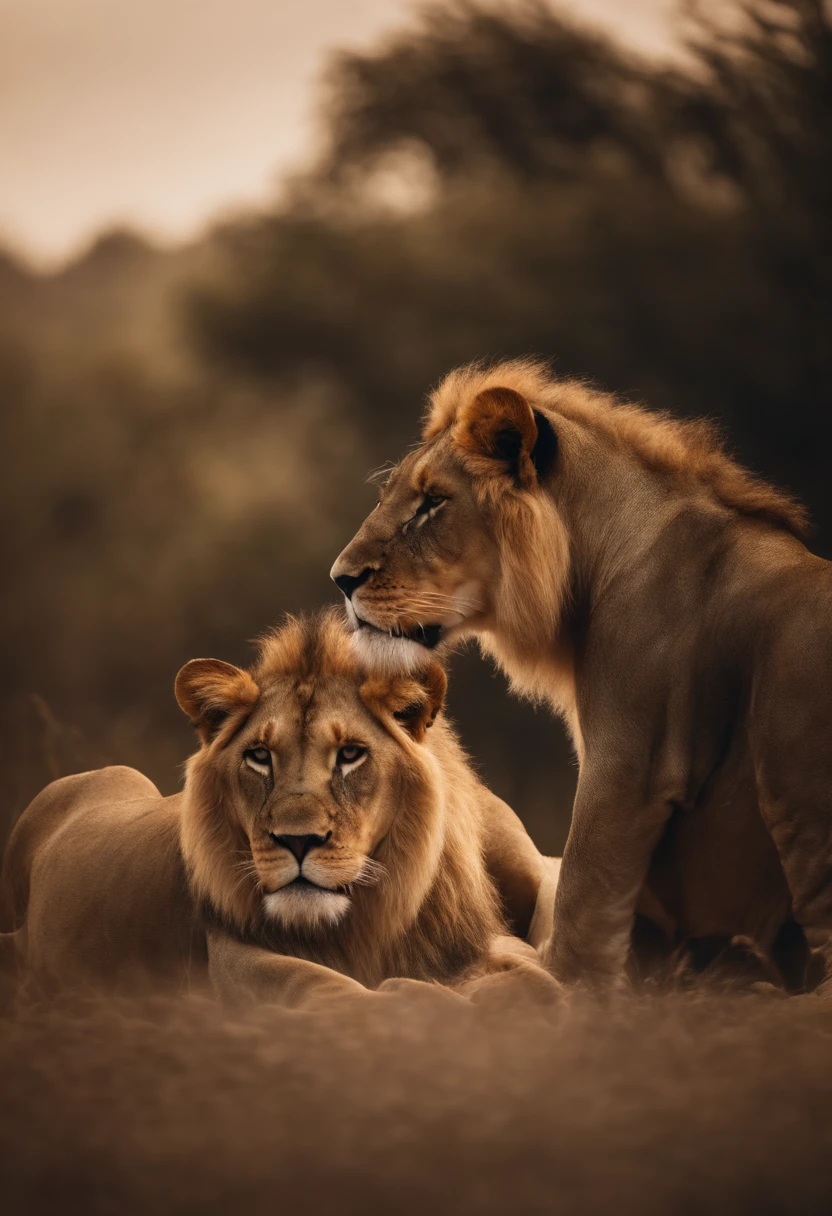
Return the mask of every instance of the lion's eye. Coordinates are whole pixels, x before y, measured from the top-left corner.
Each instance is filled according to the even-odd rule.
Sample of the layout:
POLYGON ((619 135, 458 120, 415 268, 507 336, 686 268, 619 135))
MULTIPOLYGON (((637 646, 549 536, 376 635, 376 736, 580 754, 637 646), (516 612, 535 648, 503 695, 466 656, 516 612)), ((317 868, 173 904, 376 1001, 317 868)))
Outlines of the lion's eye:
POLYGON ((270 750, 262 746, 250 749, 245 752, 244 756, 247 766, 261 775, 270 775, 272 770, 271 755, 270 750))
POLYGON ((345 745, 338 750, 336 761, 337 766, 345 773, 356 767, 366 758, 368 751, 365 747, 358 745, 345 745))
POLYGON ((416 516, 423 516, 429 514, 443 504, 447 500, 444 496, 433 493, 426 493, 416 512, 416 516))

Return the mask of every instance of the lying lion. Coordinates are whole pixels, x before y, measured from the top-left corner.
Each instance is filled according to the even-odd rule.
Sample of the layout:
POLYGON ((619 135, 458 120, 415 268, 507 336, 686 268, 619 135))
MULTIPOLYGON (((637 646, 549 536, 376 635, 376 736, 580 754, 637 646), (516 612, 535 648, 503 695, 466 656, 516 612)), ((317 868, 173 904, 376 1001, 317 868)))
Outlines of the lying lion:
POLYGON ((828 977, 832 958, 832 567, 805 550, 805 514, 792 500, 750 475, 725 454, 711 428, 622 405, 580 383, 554 380, 540 365, 524 361, 454 371, 433 395, 421 443, 390 475, 376 508, 333 566, 332 576, 347 598, 360 653, 380 670, 401 671, 468 635, 477 635, 523 694, 548 702, 568 723, 580 764, 579 782, 558 892, 549 965, 560 980, 621 975, 637 911, 666 949, 691 938, 703 959, 735 935, 744 935, 772 954, 790 988, 806 984, 807 935, 818 948, 828 977))
POLYGON ((365 992, 396 976, 475 989, 489 975, 536 971, 533 983, 553 986, 530 949, 509 932, 528 933, 544 863, 514 813, 479 783, 441 712, 447 679, 435 661, 406 677, 369 677, 355 658, 342 619, 331 612, 316 618, 290 621, 266 639, 251 673, 210 658, 190 661, 176 677, 176 698, 200 735, 201 749, 188 762, 184 791, 164 799, 150 781, 131 768, 109 768, 55 781, 34 800, 16 825, 6 853, 5 874, 20 927, 15 938, 36 977, 50 986, 83 983, 128 984, 141 977, 183 986, 207 980, 226 999, 278 1000, 290 1006, 328 995, 365 992))

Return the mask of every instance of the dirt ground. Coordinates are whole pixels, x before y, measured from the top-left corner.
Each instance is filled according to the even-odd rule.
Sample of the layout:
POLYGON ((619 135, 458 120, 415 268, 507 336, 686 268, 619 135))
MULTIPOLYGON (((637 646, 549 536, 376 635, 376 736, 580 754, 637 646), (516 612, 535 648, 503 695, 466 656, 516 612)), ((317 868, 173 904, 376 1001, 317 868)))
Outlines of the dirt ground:
POLYGON ((99 997, 20 1005, 0 1018, 0 1173, 3 1211, 11 1214, 272 1213, 601 1213, 828 1213, 832 1208, 832 1008, 816 997, 784 999, 759 994, 729 995, 701 991, 620 999, 606 1006, 574 997, 562 1008, 483 1006, 396 992, 360 1008, 353 1004, 313 1014, 263 1008, 233 1015, 198 997, 105 1001, 99 997))

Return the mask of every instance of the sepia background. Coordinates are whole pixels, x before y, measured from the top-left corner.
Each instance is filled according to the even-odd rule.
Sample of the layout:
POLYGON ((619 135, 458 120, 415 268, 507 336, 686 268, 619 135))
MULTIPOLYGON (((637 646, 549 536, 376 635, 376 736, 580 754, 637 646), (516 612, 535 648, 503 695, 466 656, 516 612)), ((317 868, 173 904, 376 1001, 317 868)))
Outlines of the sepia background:
MULTIPOLYGON (((401 454, 416 437, 427 389, 465 359, 538 354, 633 401, 721 421, 732 448, 755 470, 793 488, 812 509, 815 550, 832 557, 829 399, 832 250, 832 18, 821 0, 563 0, 561 7, 520 0, 15 0, 0 0, 0 766, 0 840, 33 793, 54 776, 111 761, 137 765, 172 793, 194 740, 171 692, 178 666, 198 654, 246 662, 251 640, 284 613, 332 600, 329 566, 374 499, 365 474, 401 454)), ((439 989, 385 992, 344 1008, 223 1010, 194 992, 137 998, 16 991, 0 968, 0 1171, 5 1209, 21 1216, 217 1216, 292 1213, 572 1216, 688 1216, 692 1213, 828 1216, 832 1191, 832 1056, 828 1004, 816 997, 726 991, 718 975, 596 1003, 574 990, 561 1005, 465 1003, 439 989)), ((474 650, 454 658, 450 699, 464 739, 485 777, 520 811, 542 849, 558 851, 565 840, 575 773, 565 736, 549 715, 506 695, 505 683, 474 650)))
MULTIPOLYGON (((450 367, 470 359, 536 353, 633 401, 722 421, 732 448, 757 471, 794 489, 812 510, 817 552, 832 554, 832 484, 828 452, 832 246, 832 20, 821 0, 701 6, 584 0, 555 8, 544 2, 245 2, 112 4, 99 0, 0 0, 0 394, 3 784, 0 838, 35 791, 60 774, 112 761, 135 765, 172 793, 193 740, 171 694, 177 667, 198 654, 246 662, 251 640, 281 615, 333 599, 328 567, 374 500, 364 475, 415 440, 426 392, 450 367)), ((568 743, 549 715, 506 696, 505 682, 473 650, 453 661, 451 705, 465 742, 487 780, 519 811, 543 850, 561 849, 575 777, 568 743)))

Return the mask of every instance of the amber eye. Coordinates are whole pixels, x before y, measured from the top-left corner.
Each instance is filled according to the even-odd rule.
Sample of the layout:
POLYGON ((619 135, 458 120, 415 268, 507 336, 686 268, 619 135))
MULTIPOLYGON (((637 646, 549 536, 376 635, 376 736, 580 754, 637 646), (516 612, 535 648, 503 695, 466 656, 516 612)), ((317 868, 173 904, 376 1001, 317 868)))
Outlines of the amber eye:
POLYGON ((367 748, 359 745, 345 745, 339 749, 336 760, 337 766, 345 770, 355 767, 358 763, 366 757, 367 753, 367 748))
POLYGON ((249 768, 261 775, 270 775, 272 767, 270 750, 264 746, 260 746, 247 750, 244 754, 245 761, 249 768))
POLYGON ((433 493, 426 493, 416 512, 417 517, 428 514, 443 504, 447 500, 444 496, 433 493))

